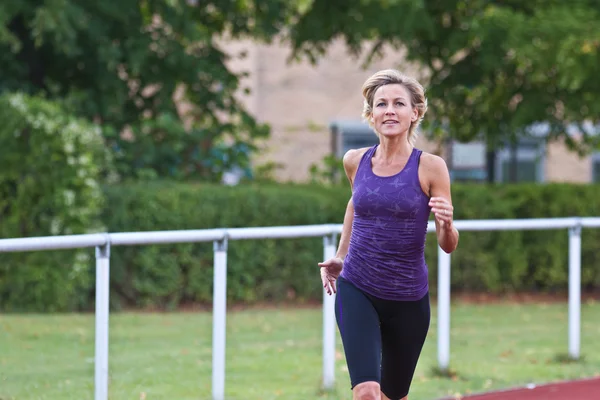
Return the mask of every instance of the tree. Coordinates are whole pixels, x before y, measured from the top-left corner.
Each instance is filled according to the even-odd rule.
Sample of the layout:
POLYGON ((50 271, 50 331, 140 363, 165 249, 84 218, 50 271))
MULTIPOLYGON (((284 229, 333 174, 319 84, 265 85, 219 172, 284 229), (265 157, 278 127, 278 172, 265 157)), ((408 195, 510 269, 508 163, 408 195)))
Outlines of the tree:
POLYGON ((222 171, 235 166, 248 167, 250 153, 256 149, 255 140, 268 135, 268 127, 257 123, 235 97, 240 89, 240 76, 226 69, 227 56, 216 44, 216 38, 250 36, 258 39, 269 38, 281 30, 292 11, 286 0, 272 0, 265 2, 215 0, 209 1, 110 0, 102 1, 61 0, 44 2, 29 0, 5 0, 0 6, 0 92, 21 91, 59 100, 76 115, 101 124, 122 174, 126 176, 155 175, 217 179, 222 171), (191 104, 190 111, 183 115, 173 96, 178 89, 181 103, 191 104))
POLYGON ((584 121, 597 125, 600 121, 600 102, 596 101, 600 88, 597 72, 600 57, 600 9, 596 0, 577 0, 566 2, 555 0, 537 0, 525 2, 514 0, 493 1, 481 0, 371 0, 351 2, 340 0, 314 0, 301 15, 289 35, 295 57, 307 57, 313 61, 326 52, 328 43, 339 36, 344 39, 351 53, 369 63, 387 45, 406 50, 406 59, 424 66, 433 121, 428 124, 431 132, 445 131, 454 138, 464 142, 480 137, 493 148, 501 143, 513 142, 518 135, 526 134, 528 128, 537 123, 547 123, 549 129, 548 140, 561 137, 574 149, 584 153, 597 143, 591 129, 581 126, 584 121), (577 143, 566 133, 569 125, 578 125, 584 139, 577 143))

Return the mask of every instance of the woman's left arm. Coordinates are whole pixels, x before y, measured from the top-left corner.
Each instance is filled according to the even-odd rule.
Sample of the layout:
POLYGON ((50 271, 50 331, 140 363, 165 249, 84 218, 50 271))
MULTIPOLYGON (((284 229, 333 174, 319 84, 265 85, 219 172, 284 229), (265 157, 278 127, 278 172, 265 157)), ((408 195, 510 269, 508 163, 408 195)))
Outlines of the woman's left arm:
POLYGON ((426 164, 427 164, 426 170, 428 175, 430 200, 429 205, 432 209, 435 219, 437 239, 440 247, 447 253, 451 253, 456 249, 459 239, 459 233, 453 223, 453 209, 451 195, 451 188, 449 172, 445 161, 440 157, 433 155, 428 155, 426 164))

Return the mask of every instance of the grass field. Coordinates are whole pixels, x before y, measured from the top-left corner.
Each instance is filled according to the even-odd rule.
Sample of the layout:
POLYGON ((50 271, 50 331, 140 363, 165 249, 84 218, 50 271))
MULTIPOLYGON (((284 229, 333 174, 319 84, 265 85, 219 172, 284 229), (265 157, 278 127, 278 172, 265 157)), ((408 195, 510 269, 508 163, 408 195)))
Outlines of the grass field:
MULTIPOLYGON (((478 392, 517 385, 600 375, 600 304, 591 302, 582 306, 582 361, 569 363, 563 359, 567 349, 567 304, 453 304, 451 322, 451 367, 456 374, 450 378, 436 376, 436 315, 433 309, 431 330, 413 384, 410 400, 431 400, 450 395, 478 392)), ((340 342, 336 370, 336 391, 321 394, 321 309, 285 309, 238 310, 228 314, 226 399, 235 400, 306 399, 351 399, 349 383, 340 342)), ((114 313, 110 319, 110 396, 111 400, 140 399, 211 399, 211 313, 114 313)), ((38 400, 93 399, 94 363, 94 318, 92 314, 79 315, 0 315, 0 400, 38 400)))

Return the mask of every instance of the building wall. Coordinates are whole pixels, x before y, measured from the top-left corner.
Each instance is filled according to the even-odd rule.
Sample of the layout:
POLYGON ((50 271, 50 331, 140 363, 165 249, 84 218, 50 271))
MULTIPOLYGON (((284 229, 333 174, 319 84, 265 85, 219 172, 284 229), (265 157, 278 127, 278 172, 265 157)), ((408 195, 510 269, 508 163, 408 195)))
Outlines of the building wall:
POLYGON ((554 142, 548 144, 547 149, 547 154, 545 168, 545 174, 547 181, 564 182, 591 183, 592 179, 592 164, 589 156, 581 157, 575 152, 568 149, 563 140, 554 142))
MULTIPOLYGON (((258 120, 271 125, 271 138, 262 145, 263 149, 254 162, 259 165, 270 162, 280 165, 276 175, 279 180, 303 181, 309 178, 309 168, 314 163, 320 163, 326 155, 331 153, 330 123, 335 120, 360 120, 362 108, 361 86, 370 75, 381 69, 392 67, 401 69, 407 73, 419 77, 416 68, 402 68, 403 54, 390 51, 385 58, 374 63, 366 69, 362 68, 359 60, 353 59, 347 54, 343 43, 335 42, 327 54, 315 66, 306 61, 288 62, 289 48, 281 44, 261 45, 246 42, 229 44, 228 51, 232 54, 245 48, 249 51, 246 60, 236 60, 230 64, 234 70, 250 72, 251 79, 244 81, 252 91, 251 96, 245 96, 245 103, 258 120)), ((418 146, 428 151, 435 151, 435 146, 420 138, 418 146)))
MULTIPOLYGON (((385 68, 397 68, 419 79, 422 75, 417 67, 406 63, 401 52, 388 49, 382 59, 377 60, 367 68, 363 68, 360 61, 349 56, 343 43, 338 41, 332 44, 326 56, 322 57, 315 66, 306 61, 289 61, 290 49, 282 44, 267 45, 250 42, 224 43, 225 50, 233 56, 229 64, 233 70, 249 72, 249 77, 242 80, 242 86, 250 89, 250 95, 239 94, 249 111, 260 121, 271 125, 271 137, 261 145, 262 150, 254 159, 255 164, 276 163, 279 167, 274 175, 281 181, 306 181, 309 177, 309 168, 314 163, 320 163, 331 151, 329 124, 335 120, 360 120, 362 107, 361 85, 372 73, 385 68), (245 51, 246 57, 242 59, 234 56, 245 51)), ((567 149, 562 141, 548 144, 543 176, 546 182, 557 181, 590 182, 592 178, 592 165, 589 157, 581 158, 567 149)), ((421 136, 417 142, 417 147, 446 157, 448 153, 437 144, 428 141, 421 136)))

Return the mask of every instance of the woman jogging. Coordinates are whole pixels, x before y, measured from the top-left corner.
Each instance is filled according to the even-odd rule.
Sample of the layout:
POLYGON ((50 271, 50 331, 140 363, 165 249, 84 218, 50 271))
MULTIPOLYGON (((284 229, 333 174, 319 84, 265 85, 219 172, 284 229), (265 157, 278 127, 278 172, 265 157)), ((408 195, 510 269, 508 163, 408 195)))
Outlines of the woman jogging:
POLYGON ((423 88, 417 81, 394 70, 383 70, 375 74, 364 83, 362 90, 364 100, 363 115, 379 138, 379 144, 369 148, 350 150, 344 155, 343 164, 352 188, 352 194, 345 213, 342 232, 336 256, 319 264, 323 286, 329 294, 336 293, 336 319, 341 336, 355 400, 407 400, 414 372, 430 325, 430 309, 427 265, 424 258, 425 240, 430 213, 434 215, 438 244, 447 253, 454 251, 460 235, 454 226, 449 172, 443 159, 414 148, 417 129, 427 109, 427 102, 423 88))

